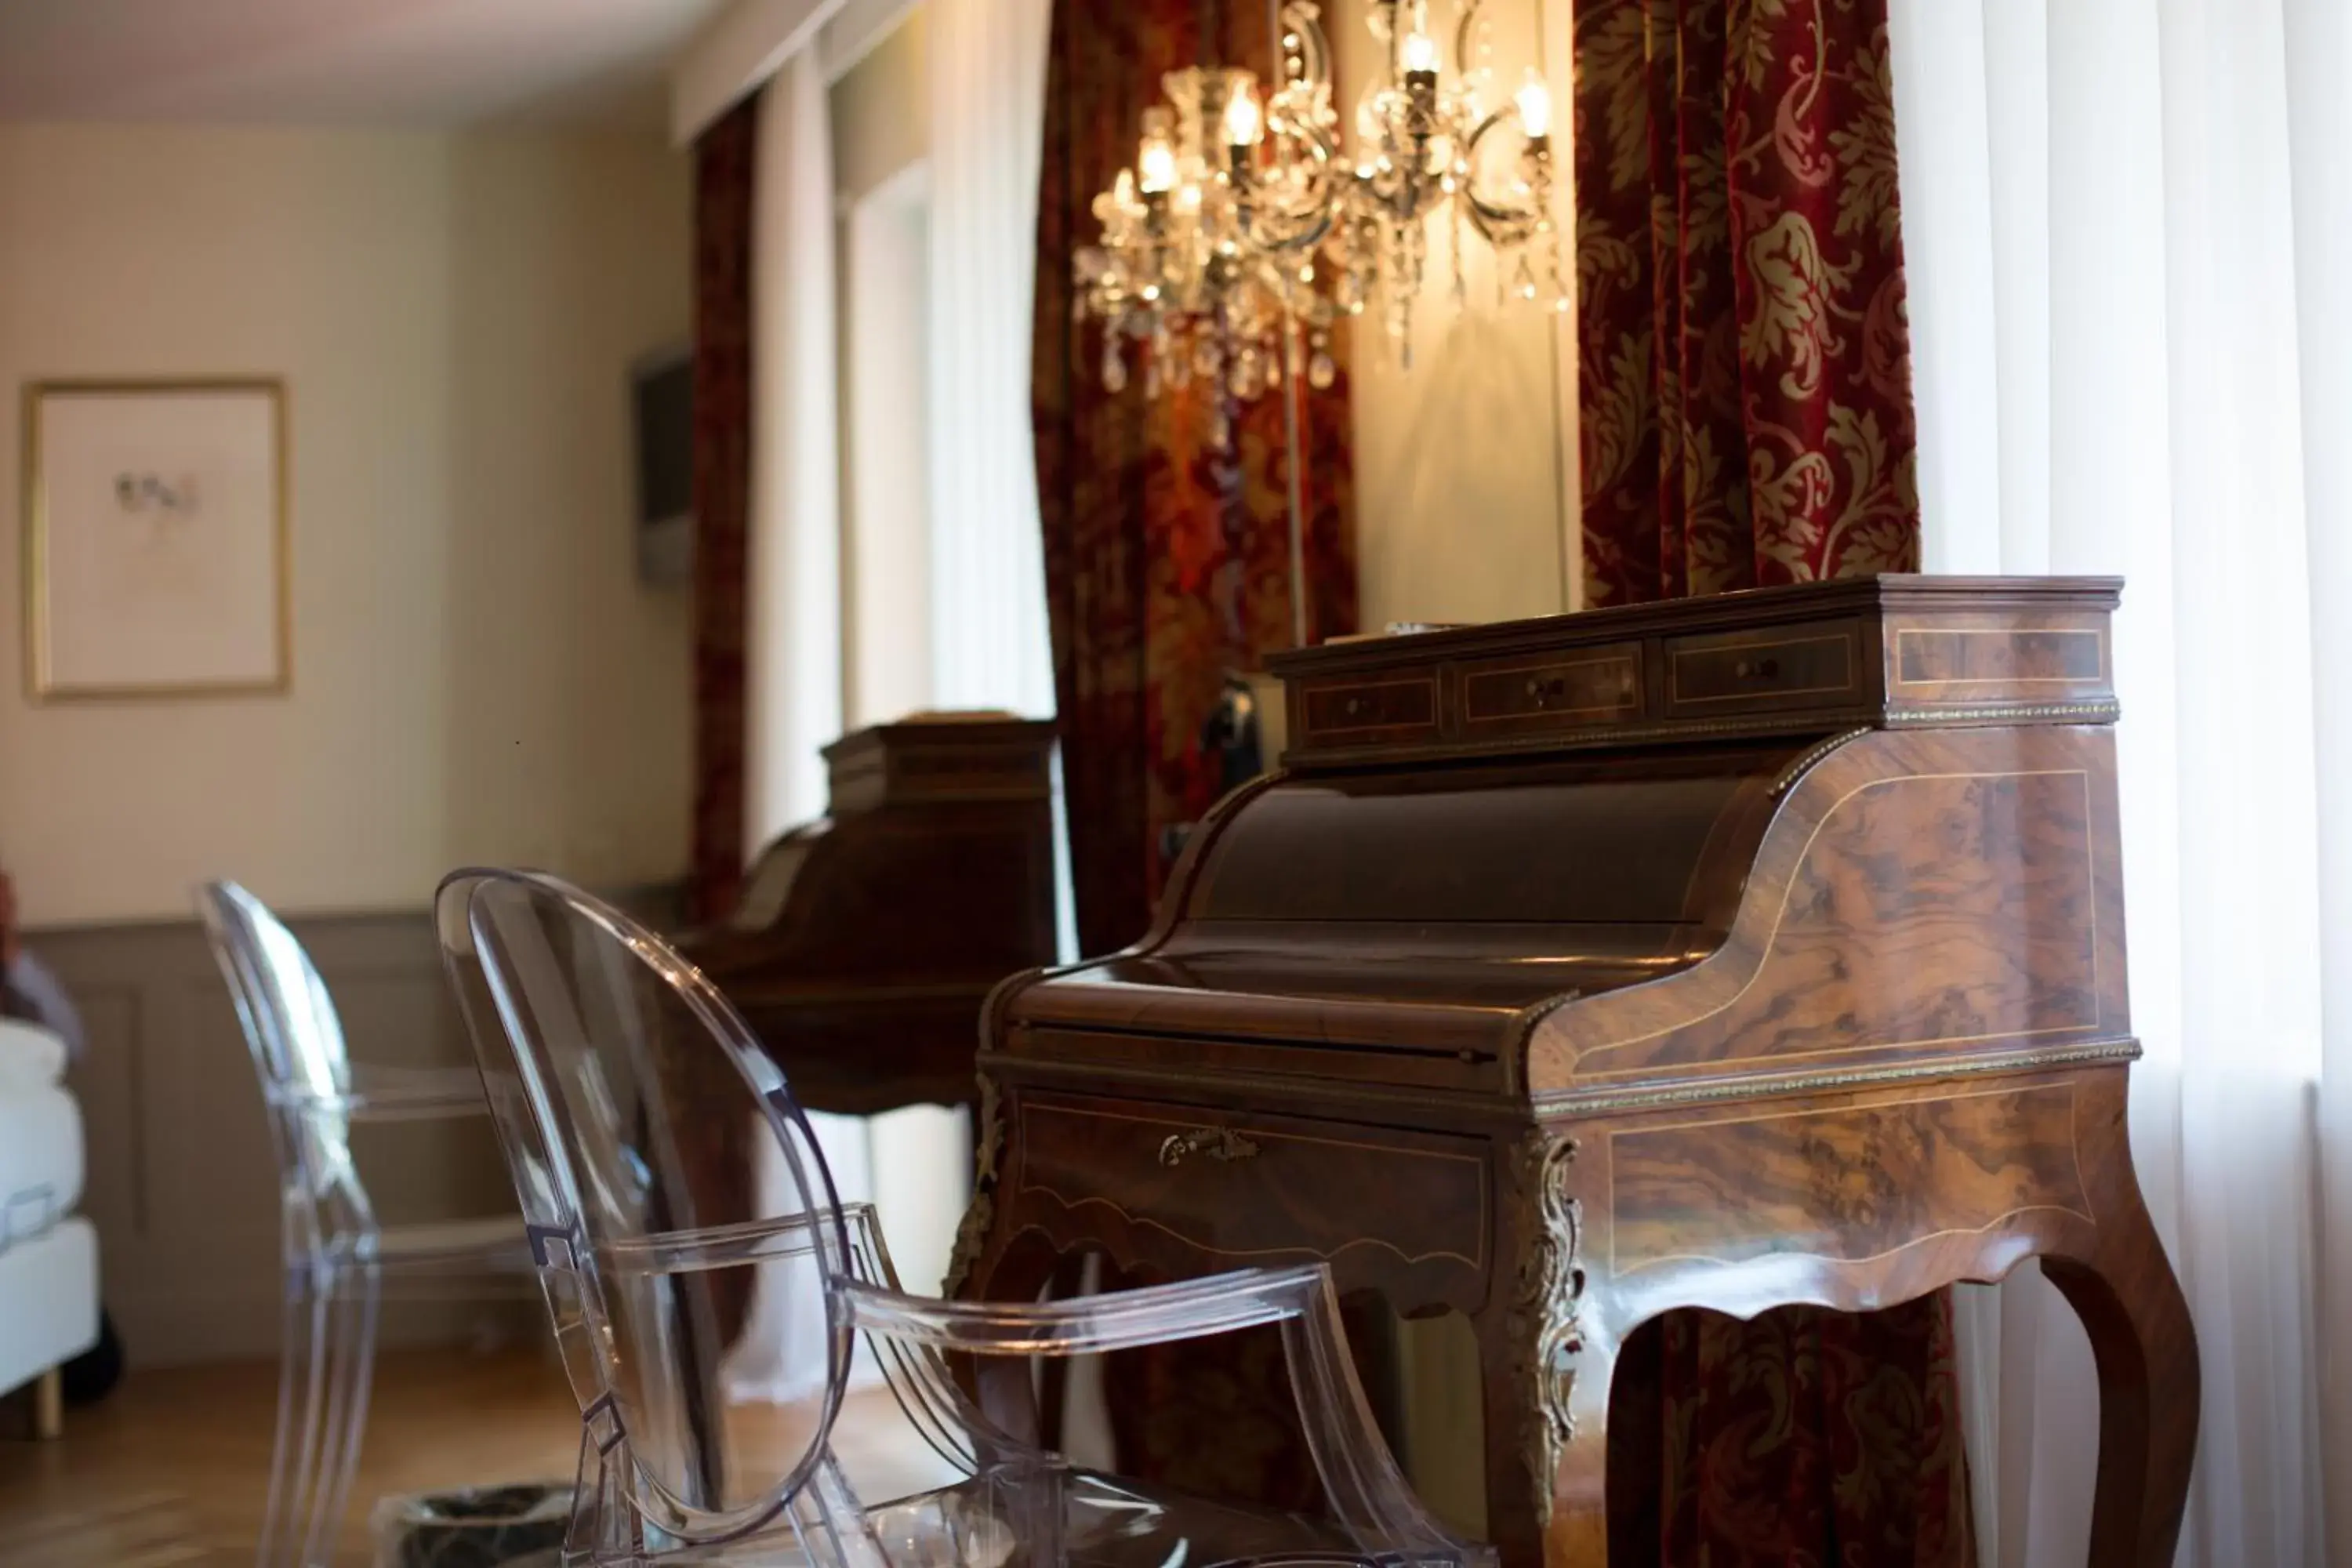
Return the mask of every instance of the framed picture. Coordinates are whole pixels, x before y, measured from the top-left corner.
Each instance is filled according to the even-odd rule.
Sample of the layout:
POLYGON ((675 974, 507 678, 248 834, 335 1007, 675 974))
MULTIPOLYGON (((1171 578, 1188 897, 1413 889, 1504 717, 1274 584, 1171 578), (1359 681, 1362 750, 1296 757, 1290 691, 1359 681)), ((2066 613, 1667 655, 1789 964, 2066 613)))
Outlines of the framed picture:
POLYGON ((291 682, 286 390, 277 378, 47 383, 30 384, 25 392, 24 511, 28 687, 37 700, 284 692, 291 682))

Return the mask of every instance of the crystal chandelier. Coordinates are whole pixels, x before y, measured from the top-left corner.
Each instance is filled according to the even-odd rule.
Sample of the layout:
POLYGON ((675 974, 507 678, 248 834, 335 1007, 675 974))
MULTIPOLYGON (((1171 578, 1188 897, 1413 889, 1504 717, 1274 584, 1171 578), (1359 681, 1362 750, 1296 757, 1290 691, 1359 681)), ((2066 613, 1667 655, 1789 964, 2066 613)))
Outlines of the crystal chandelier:
POLYGON ((1255 73, 1237 68, 1192 67, 1163 78, 1164 102, 1145 110, 1137 160, 1093 203, 1102 237, 1075 256, 1077 313, 1104 323, 1102 381, 1114 393, 1129 384, 1129 346, 1138 350, 1147 395, 1202 377, 1247 400, 1293 374, 1321 389, 1336 375, 1328 343, 1332 322, 1374 304, 1409 367, 1412 312, 1427 268, 1426 224, 1441 214, 1454 225, 1452 290, 1457 305, 1465 300, 1465 227, 1475 228, 1497 255, 1497 283, 1517 297, 1565 311, 1569 300, 1552 216, 1551 100, 1533 69, 1514 93, 1490 104, 1492 71, 1470 62, 1484 50, 1477 0, 1462 4, 1455 31, 1455 70, 1448 76, 1429 27, 1428 0, 1372 0, 1367 23, 1388 64, 1357 102, 1353 158, 1343 157, 1326 37, 1314 0, 1290 0, 1278 10, 1281 81, 1262 100, 1255 73))

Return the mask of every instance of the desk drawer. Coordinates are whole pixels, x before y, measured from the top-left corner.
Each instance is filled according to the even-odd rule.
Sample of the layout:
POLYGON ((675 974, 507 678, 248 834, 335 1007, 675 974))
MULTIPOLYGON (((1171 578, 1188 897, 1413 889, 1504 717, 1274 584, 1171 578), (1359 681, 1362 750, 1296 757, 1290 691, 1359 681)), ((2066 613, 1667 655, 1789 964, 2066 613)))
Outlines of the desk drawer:
POLYGON ((1339 749, 1379 743, 1408 743, 1435 741, 1440 730, 1437 676, 1433 670, 1349 680, 1308 683, 1300 694, 1297 728, 1305 745, 1317 748, 1339 749))
POLYGON ((1017 1209, 1047 1223, 1066 1245, 1082 1233, 1122 1253, 1168 1254, 1171 1241, 1194 1273, 1309 1258, 1392 1268, 1400 1264, 1467 1280, 1483 1275, 1492 1226, 1486 1143, 1478 1138, 1143 1101, 1024 1094, 1013 1106, 1008 1176, 1017 1209))
POLYGON ((1691 718, 1831 704, 1843 699, 1857 701, 1866 698, 1861 624, 1852 621, 1829 621, 1779 628, 1667 638, 1664 647, 1667 718, 1691 718))
POLYGON ((1639 717, 1643 708, 1642 644, 1629 641, 1539 658, 1518 656, 1463 665, 1458 671, 1463 733, 1466 738, 1572 731, 1639 717))

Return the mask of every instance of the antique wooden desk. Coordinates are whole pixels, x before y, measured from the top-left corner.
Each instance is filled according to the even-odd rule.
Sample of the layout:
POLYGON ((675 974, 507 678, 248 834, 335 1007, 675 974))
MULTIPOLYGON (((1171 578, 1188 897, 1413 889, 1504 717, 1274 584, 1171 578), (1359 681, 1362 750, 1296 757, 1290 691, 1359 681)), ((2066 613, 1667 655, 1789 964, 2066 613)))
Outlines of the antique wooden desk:
POLYGON ((1284 770, 1231 795, 1189 842, 1151 932, 1117 956, 1008 980, 987 1006, 982 1181, 957 1253, 967 1293, 1033 1295, 1059 1256, 1084 1249, 1170 1275, 1309 1256, 1405 1312, 1452 1306, 1470 1316, 1483 1368, 1488 1529, 1517 1568, 1604 1561, 1607 1405, 1617 1348, 1643 1320, 1690 1305, 1749 1315, 1781 1302, 1867 1310, 2004 1273, 2034 1254, 2088 1324, 2101 1380, 2102 1436, 2092 1557, 2100 1565, 2168 1563, 2194 1444, 2199 1373, 2190 1320, 2137 1189, 2125 1131, 2128 1024, 2115 775, 2108 581, 1883 577, 1337 645, 1282 657, 1291 743, 1284 770))
POLYGON ((916 1103, 968 1104, 974 1097, 971 1040, 989 988, 1009 972, 1051 961, 1055 950, 1051 788, 1052 725, 996 716, 941 715, 870 727, 845 736, 824 750, 830 772, 829 815, 782 836, 753 864, 736 910, 723 921, 682 939, 681 949, 721 987, 784 1068, 801 1101, 815 1110, 861 1115, 916 1103))

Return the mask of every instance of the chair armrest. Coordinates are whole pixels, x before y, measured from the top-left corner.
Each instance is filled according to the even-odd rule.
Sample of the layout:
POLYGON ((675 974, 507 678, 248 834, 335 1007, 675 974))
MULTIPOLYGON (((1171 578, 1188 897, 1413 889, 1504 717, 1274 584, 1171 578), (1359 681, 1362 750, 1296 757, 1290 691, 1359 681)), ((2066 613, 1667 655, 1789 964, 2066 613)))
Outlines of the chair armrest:
MULTIPOLYGON (((817 1215, 800 1213, 646 1236, 613 1238, 601 1243, 601 1252, 612 1267, 633 1273, 689 1272, 753 1264, 814 1254, 818 1245, 817 1215)), ((871 1204, 845 1203, 829 1217, 842 1228, 837 1234, 846 1237, 876 1224, 871 1204)))
POLYGON ((857 1280, 843 1286, 853 1326, 891 1340, 919 1343, 938 1351, 1002 1355, 1076 1356, 1225 1333, 1249 1327, 1306 1316, 1331 1303, 1328 1269, 1318 1263, 1242 1270, 1191 1280, 1043 1302, 958 1301, 919 1297, 857 1280))
POLYGON ((478 1068, 471 1067, 423 1068, 352 1064, 350 1087, 341 1094, 325 1095, 290 1089, 279 1091, 277 1101, 287 1109, 337 1114, 356 1121, 387 1121, 443 1119, 488 1114, 488 1107, 478 1068))

